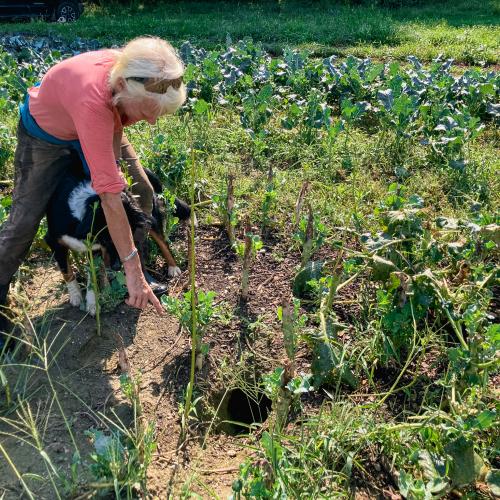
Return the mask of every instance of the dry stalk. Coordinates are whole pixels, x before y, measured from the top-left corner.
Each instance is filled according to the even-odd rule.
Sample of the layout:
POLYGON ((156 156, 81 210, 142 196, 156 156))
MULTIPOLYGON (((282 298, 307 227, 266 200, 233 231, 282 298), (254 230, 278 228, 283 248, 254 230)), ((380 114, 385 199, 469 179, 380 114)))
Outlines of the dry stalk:
POLYGON ((250 268, 252 259, 252 239, 250 235, 251 227, 248 218, 245 223, 244 249, 243 260, 242 274, 241 289, 241 299, 246 301, 248 296, 248 289, 250 268))
POLYGON ((312 253, 313 248, 314 236, 314 217, 312 209, 310 204, 308 203, 307 207, 308 209, 308 218, 305 236, 305 240, 303 244, 303 249, 302 253, 301 266, 305 267, 309 261, 312 253))
POLYGON ((305 200, 308 193, 309 193, 310 187, 310 182, 308 181, 304 181, 301 187, 297 200, 295 207, 295 224, 298 225, 300 221, 300 214, 305 200))
POLYGON ((282 327, 287 358, 284 362, 283 371, 280 382, 280 386, 278 392, 275 409, 276 413, 275 426, 275 431, 280 433, 285 425, 289 410, 292 401, 293 395, 287 387, 288 383, 294 378, 295 373, 296 334, 295 329, 294 306, 289 301, 285 301, 282 306, 282 327))
POLYGON ((276 411, 276 415, 274 429, 277 433, 281 433, 284 427, 285 426, 292 400, 293 395, 287 387, 287 385, 294 377, 294 363, 287 359, 284 363, 284 370, 281 377, 281 383, 278 392, 275 411, 276 411))
POLYGON ((234 206, 235 203, 234 198, 234 175, 229 173, 228 178, 227 190, 226 211, 225 219, 224 223, 229 240, 232 246, 234 244, 235 240, 234 232, 232 222, 234 206))
POLYGON ((273 183, 274 179, 274 173, 273 168, 271 163, 269 166, 267 177, 267 181, 268 185, 271 185, 273 183))

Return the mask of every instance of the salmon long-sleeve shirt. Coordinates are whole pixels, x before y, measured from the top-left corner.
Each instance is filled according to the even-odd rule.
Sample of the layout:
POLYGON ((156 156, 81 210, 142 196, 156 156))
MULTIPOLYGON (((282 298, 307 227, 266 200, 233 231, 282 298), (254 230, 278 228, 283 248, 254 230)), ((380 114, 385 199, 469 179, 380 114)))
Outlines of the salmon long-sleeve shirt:
POLYGON ((124 125, 128 125, 126 117, 121 116, 112 102, 112 92, 108 82, 110 70, 115 61, 117 50, 100 50, 81 54, 65 60, 55 65, 45 74, 39 87, 29 88, 29 108, 31 114, 39 126, 46 132, 62 140, 79 140, 90 171, 92 186, 97 193, 117 193, 123 190, 125 182, 116 164, 116 160, 113 150, 113 135, 121 131, 124 125))

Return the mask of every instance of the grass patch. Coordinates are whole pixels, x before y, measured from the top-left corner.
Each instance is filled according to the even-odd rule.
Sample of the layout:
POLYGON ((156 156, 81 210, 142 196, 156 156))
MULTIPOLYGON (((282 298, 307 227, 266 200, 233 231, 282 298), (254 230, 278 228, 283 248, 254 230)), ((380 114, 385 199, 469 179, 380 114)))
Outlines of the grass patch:
POLYGON ((430 5, 390 9, 358 5, 352 6, 323 1, 306 3, 292 0, 281 2, 239 2, 236 9, 234 2, 164 2, 153 5, 137 3, 128 6, 112 3, 107 6, 88 6, 82 18, 74 24, 59 25, 40 22, 0 24, 0 32, 11 33, 20 31, 37 35, 56 34, 69 41, 76 37, 100 39, 104 45, 119 44, 136 36, 147 34, 163 37, 178 45, 186 39, 207 49, 225 44, 227 34, 235 40, 249 37, 264 43, 268 50, 279 53, 287 46, 309 49, 319 55, 354 53, 360 56, 403 58, 412 54, 428 61, 440 53, 461 62, 494 64, 498 62, 498 46, 500 15, 493 1, 445 1, 430 5))

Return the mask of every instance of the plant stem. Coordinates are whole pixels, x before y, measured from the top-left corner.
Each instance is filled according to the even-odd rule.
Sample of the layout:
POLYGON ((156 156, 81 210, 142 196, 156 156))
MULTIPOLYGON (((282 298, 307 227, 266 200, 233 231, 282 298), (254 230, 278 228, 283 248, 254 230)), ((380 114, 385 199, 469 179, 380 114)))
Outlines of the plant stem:
POLYGON ((7 462, 22 485, 27 495, 31 500, 35 500, 35 498, 32 494, 30 490, 19 472, 10 458, 10 457, 6 451, 3 447, 1 443, 0 444, 0 450, 4 456, 7 462))
POLYGON ((497 357, 497 358, 491 360, 487 362, 479 363, 476 365, 478 369, 483 370, 481 369, 485 369, 500 363, 500 358, 497 357))
POLYGON ((88 242, 88 251, 89 269, 92 288, 95 296, 96 308, 96 331, 98 336, 101 336, 100 308, 99 291, 95 266, 94 257, 93 259, 92 242, 88 242))
POLYGON ((93 291, 95 296, 96 310, 96 325, 97 335, 100 336, 101 334, 100 310, 99 289, 96 270, 94 260, 92 248, 94 242, 97 237, 97 234, 93 239, 92 236, 94 223, 96 210, 98 205, 96 201, 93 206, 93 213, 91 227, 90 232, 87 236, 86 243, 87 250, 89 263, 89 269, 93 291))
POLYGON ((241 295, 241 299, 246 302, 248 295, 248 290, 250 267, 251 263, 252 251, 252 239, 250 235, 251 228, 248 219, 245 224, 244 249, 242 268, 241 295))
POLYGON ((295 225, 299 226, 298 225, 300 221, 300 213, 302 209, 303 204, 308 193, 310 188, 310 184, 309 181, 304 181, 301 187, 296 203, 294 212, 295 218, 295 225))
POLYGON ((226 208, 225 221, 226 230, 231 246, 233 246, 235 239, 232 221, 233 217, 234 201, 234 177, 233 173, 228 175, 227 191, 226 208))
POLYGON ((190 378, 187 390, 184 412, 184 433, 185 433, 189 416, 191 409, 191 405, 194 382, 196 362, 197 346, 196 290, 195 275, 195 213, 194 201, 195 179, 195 153, 193 141, 191 136, 191 174, 190 197, 191 212, 190 223, 190 236, 189 240, 190 250, 190 260, 189 265, 190 277, 191 299, 191 357, 190 378))
POLYGON ((302 268, 306 266, 310 259, 312 254, 314 239, 314 217, 312 209, 310 204, 308 204, 308 217, 304 243, 303 244, 301 264, 302 268))

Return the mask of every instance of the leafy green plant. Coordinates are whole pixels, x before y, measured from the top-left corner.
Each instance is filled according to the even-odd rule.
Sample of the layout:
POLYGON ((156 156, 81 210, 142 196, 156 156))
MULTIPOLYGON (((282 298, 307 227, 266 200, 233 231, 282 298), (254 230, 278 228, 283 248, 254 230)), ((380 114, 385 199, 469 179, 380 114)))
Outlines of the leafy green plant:
MULTIPOLYGON (((203 362, 203 356, 208 353, 208 345, 202 343, 203 332, 216 312, 216 308, 214 302, 216 295, 213 291, 204 292, 203 290, 196 293, 195 304, 195 310, 197 326, 196 337, 196 366, 201 369, 203 362)), ((161 300, 164 306, 168 312, 178 318, 181 325, 192 334, 192 319, 193 315, 192 308, 192 291, 187 291, 182 298, 178 298, 164 295, 161 300)))
POLYGON ((356 470, 362 469, 368 443, 376 425, 366 411, 362 414, 358 409, 345 403, 326 404, 320 413, 309 418, 299 434, 285 435, 264 431, 258 443, 255 457, 250 457, 241 465, 238 479, 233 482, 233 498, 256 498, 263 499, 275 496, 294 498, 329 498, 342 495, 356 470))
POLYGON ((442 159, 447 161, 450 166, 458 170, 462 170, 465 165, 464 152, 465 147, 478 137, 484 128, 484 124, 481 124, 480 117, 474 117, 467 113, 458 112, 452 116, 448 115, 443 117, 438 125, 433 129, 433 133, 428 140, 423 143, 429 143, 432 147, 435 154, 442 159))
MULTIPOLYGON (((326 280, 326 288, 327 292, 321 301, 319 312, 320 328, 311 332, 308 336, 309 343, 312 344, 313 354, 313 361, 311 365, 311 369, 314 377, 314 384, 317 388, 326 383, 332 383, 336 374, 340 375, 338 379, 354 388, 358 387, 358 381, 349 367, 345 348, 339 343, 338 332, 346 327, 340 322, 332 309, 333 301, 340 287, 351 280, 341 283, 342 272, 329 276, 326 280)), ((339 257, 335 269, 338 267, 339 257)))
MULTIPOLYGON (((3 123, 0 127, 0 181, 6 182, 8 172, 8 168, 13 159, 15 147, 14 146, 14 138, 10 132, 10 128, 3 123)), ((1 110, 1 104, 0 107, 1 110)))
POLYGON ((349 171, 352 170, 352 159, 351 152, 349 148, 349 139, 353 128, 370 106, 369 102, 363 101, 358 103, 354 103, 348 98, 344 98, 341 102, 341 123, 337 124, 338 129, 333 130, 334 135, 338 135, 338 132, 342 129, 344 137, 342 152, 342 164, 344 168, 349 171))
POLYGON ((181 189, 185 180, 188 163, 188 154, 185 148, 180 146, 167 135, 159 133, 154 135, 151 142, 151 146, 147 148, 141 148, 146 166, 155 172, 160 178, 165 187, 166 193, 177 192, 181 189))
POLYGON ((480 227, 471 223, 439 218, 431 233, 429 224, 424 224, 424 201, 416 195, 408 195, 402 186, 392 185, 389 194, 375 212, 384 230, 374 235, 364 235, 361 240, 371 253, 369 262, 373 279, 383 283, 376 293, 380 324, 384 332, 385 355, 400 358, 416 328, 432 313, 435 322, 448 325, 458 346, 448 349, 450 364, 447 380, 453 402, 457 396, 456 389, 475 384, 485 384, 489 373, 498 366, 499 360, 494 353, 497 340, 487 314, 491 298, 490 287, 496 274, 492 261, 485 264, 485 257, 488 252, 495 251, 496 245, 490 238, 494 238, 495 232, 481 231, 480 227), (478 250, 485 253, 477 262, 478 250), (449 272, 456 273, 457 278, 453 280, 449 272), (430 265, 438 268, 432 271, 430 265))
POLYGON ((260 154, 264 152, 266 148, 266 144, 265 139, 269 132, 266 128, 269 120, 272 115, 273 97, 273 88, 271 84, 266 84, 259 91, 251 89, 248 91, 247 95, 242 98, 242 109, 240 115, 240 119, 243 127, 251 137, 256 154, 260 154))
POLYGON ((107 282, 100 290, 99 301, 100 299, 100 307, 102 312, 107 312, 115 310, 118 305, 125 299, 127 292, 125 274, 121 271, 106 271, 109 275, 107 282))
POLYGON ((7 218, 9 213, 12 200, 11 196, 3 196, 1 197, 0 198, 0 225, 1 225, 5 222, 7 218))
POLYGON ((311 144, 317 137, 318 131, 322 129, 330 130, 332 121, 331 117, 332 111, 325 101, 325 97, 321 92, 316 89, 312 89, 309 94, 307 100, 292 100, 287 110, 287 115, 282 121, 282 127, 289 130, 297 128, 298 134, 306 144, 311 144))

